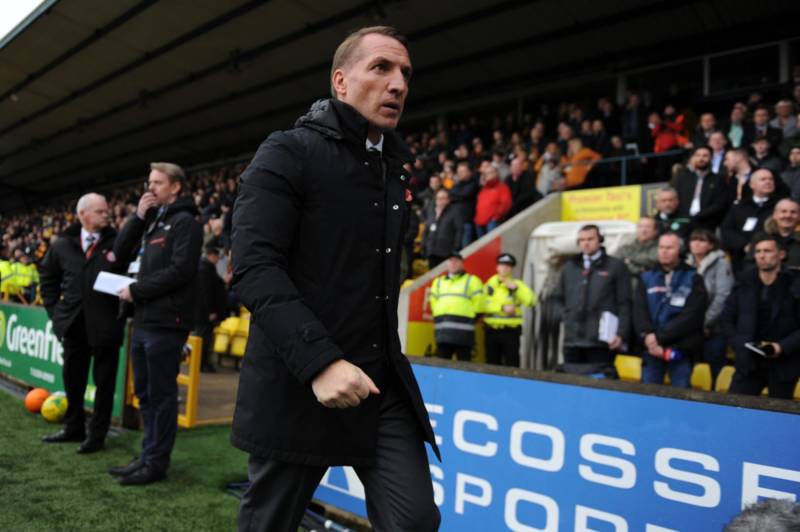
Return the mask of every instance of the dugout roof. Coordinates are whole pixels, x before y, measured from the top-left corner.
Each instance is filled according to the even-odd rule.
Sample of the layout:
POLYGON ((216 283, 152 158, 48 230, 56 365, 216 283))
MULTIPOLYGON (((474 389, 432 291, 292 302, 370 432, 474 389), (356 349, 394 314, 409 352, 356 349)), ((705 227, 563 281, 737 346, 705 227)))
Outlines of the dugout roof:
POLYGON ((58 0, 0 49, 0 211, 27 206, 42 198, 87 190, 121 178, 145 177, 150 160, 169 160, 188 165, 253 151, 270 130, 285 128, 317 98, 327 96, 330 59, 335 46, 351 30, 365 25, 392 24, 409 36, 415 72, 406 115, 420 117, 457 102, 584 73, 589 76, 797 35, 798 4, 795 0, 642 0, 475 0, 449 1, 411 0, 169 0, 58 0))

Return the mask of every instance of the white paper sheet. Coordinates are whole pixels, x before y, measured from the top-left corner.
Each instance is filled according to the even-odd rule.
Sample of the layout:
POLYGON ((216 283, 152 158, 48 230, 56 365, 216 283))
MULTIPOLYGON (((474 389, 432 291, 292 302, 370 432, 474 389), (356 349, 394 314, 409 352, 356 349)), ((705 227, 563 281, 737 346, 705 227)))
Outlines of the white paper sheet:
POLYGON ((619 321, 618 317, 614 314, 608 311, 604 311, 599 322, 598 339, 601 341, 609 343, 617 336, 619 321))
POLYGON ((98 275, 94 284, 93 289, 96 291, 105 293, 117 296, 119 291, 133 283, 135 279, 125 276, 103 271, 101 271, 98 275))

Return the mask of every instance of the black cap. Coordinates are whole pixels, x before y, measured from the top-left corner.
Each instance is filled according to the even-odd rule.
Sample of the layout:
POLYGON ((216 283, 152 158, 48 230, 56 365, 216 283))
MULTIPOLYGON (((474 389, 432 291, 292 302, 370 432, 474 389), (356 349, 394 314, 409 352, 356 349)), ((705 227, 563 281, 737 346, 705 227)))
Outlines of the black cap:
POLYGON ((512 266, 512 267, 516 265, 516 260, 514 256, 508 253, 502 253, 497 258, 497 264, 504 264, 512 266))
POLYGON ((464 260, 461 254, 457 251, 454 251, 450 253, 447 258, 458 258, 458 259, 463 261, 464 260))

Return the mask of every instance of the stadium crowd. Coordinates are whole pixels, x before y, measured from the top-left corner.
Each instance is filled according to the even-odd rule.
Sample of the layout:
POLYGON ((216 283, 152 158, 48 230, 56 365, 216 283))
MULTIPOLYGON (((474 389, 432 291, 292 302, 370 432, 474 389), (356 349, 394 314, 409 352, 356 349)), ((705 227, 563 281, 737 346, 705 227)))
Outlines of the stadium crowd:
MULTIPOLYGON (((756 92, 745 101, 731 103, 728 113, 713 113, 665 102, 658 106, 648 106, 641 94, 631 93, 620 108, 603 96, 590 105, 567 102, 539 115, 474 116, 436 124, 404 135, 414 161, 408 166, 413 216, 405 242, 404 278, 411 278, 436 265, 550 193, 572 189, 619 185, 623 165, 628 184, 666 181, 670 184, 658 193, 655 215, 640 222, 637 240, 620 254, 634 276, 657 265, 657 235, 674 232, 684 240, 686 259, 705 274, 713 263, 730 261, 734 276, 754 265, 754 236, 763 232, 774 235, 785 252, 786 268, 800 270, 800 236, 795 232, 800 214, 800 84, 775 102, 767 102, 756 92), (705 253, 695 251, 701 241, 709 244, 705 253)), ((74 203, 39 207, 0 219, 2 293, 24 302, 37 302, 35 264, 42 260, 54 238, 76 221, 74 203)), ((247 164, 240 162, 191 172, 187 179, 204 228, 204 248, 222 251, 215 267, 230 288, 229 259, 231 215, 237 192, 237 179, 247 164)), ((111 226, 120 231, 125 219, 135 211, 142 184, 134 184, 108 192, 111 226)), ((721 305, 718 301, 708 308, 706 334, 714 338, 710 350, 725 353, 718 326, 708 315, 721 305)))

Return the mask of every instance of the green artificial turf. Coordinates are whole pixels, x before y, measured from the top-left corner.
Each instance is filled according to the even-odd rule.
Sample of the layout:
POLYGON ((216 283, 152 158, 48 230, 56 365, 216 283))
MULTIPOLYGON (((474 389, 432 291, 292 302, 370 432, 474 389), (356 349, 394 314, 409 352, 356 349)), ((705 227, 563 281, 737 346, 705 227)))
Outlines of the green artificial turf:
POLYGON ((247 456, 228 443, 229 427, 210 427, 179 431, 167 480, 147 486, 121 487, 106 471, 109 466, 126 464, 138 453, 142 432, 128 430, 108 439, 104 451, 88 455, 75 454, 78 443, 46 444, 40 441, 41 437, 60 428, 25 410, 20 399, 0 390, 0 531, 26 532, 55 531, 222 531, 235 529, 238 500, 224 492, 226 483, 245 480, 247 456))

